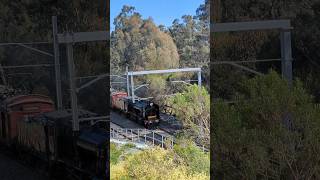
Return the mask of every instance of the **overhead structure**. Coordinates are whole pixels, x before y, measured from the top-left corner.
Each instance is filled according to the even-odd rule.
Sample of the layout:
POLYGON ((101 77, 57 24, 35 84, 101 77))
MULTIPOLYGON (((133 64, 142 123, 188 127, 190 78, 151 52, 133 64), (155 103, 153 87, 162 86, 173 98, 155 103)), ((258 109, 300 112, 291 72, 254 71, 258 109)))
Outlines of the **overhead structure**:
MULTIPOLYGON (((53 26, 54 48, 55 64, 56 70, 57 96, 59 107, 61 102, 61 77, 60 73, 59 52, 59 44, 61 43, 66 44, 67 50, 68 68, 69 74, 70 94, 71 98, 72 120, 73 120, 72 127, 74 132, 79 132, 79 126, 77 98, 77 91, 81 90, 81 89, 86 87, 97 81, 97 80, 94 80, 83 86, 78 89, 76 88, 75 79, 76 79, 75 74, 75 68, 73 54, 73 44, 80 42, 103 41, 107 40, 109 38, 109 34, 107 31, 85 32, 79 32, 75 33, 69 32, 58 34, 57 27, 57 19, 54 15, 52 18, 53 26)), ((102 78, 106 75, 102 75, 98 77, 97 76, 98 80, 102 78)))
POLYGON ((127 80, 127 86, 128 96, 131 92, 131 97, 134 104, 135 100, 135 96, 134 91, 135 91, 133 77, 136 76, 144 75, 157 74, 177 73, 184 72, 196 72, 198 77, 198 86, 201 86, 201 80, 202 82, 201 75, 201 68, 183 68, 181 69, 175 69, 157 70, 139 71, 128 72, 128 71, 126 72, 127 80), (131 85, 131 90, 130 89, 130 83, 131 85), (129 80, 130 77, 130 82, 129 80))
MULTIPOLYGON (((282 75, 289 83, 290 84, 292 84, 293 75, 292 74, 292 64, 293 58, 292 58, 291 35, 291 30, 293 29, 291 26, 290 20, 268 20, 266 21, 261 21, 243 22, 221 23, 213 23, 211 26, 211 31, 212 33, 223 32, 236 32, 240 31, 273 30, 278 30, 280 31, 281 53, 282 75)), ((234 63, 226 63, 229 64, 234 65, 234 63)), ((241 66, 244 70, 243 66, 241 66)))

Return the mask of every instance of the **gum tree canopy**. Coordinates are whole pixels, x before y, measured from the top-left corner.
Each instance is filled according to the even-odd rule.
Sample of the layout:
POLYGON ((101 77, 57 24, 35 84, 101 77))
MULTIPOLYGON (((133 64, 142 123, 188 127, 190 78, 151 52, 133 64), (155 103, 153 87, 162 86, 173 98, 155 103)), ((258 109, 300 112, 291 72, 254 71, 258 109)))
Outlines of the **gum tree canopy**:
POLYGON ((160 69, 176 68, 179 64, 179 56, 177 50, 177 48, 170 35, 162 31, 156 26, 151 18, 147 19, 142 19, 140 14, 135 11, 134 7, 128 6, 124 6, 121 12, 114 20, 115 29, 111 35, 111 69, 114 73, 123 72, 125 68, 125 64, 129 65, 131 70, 160 69))

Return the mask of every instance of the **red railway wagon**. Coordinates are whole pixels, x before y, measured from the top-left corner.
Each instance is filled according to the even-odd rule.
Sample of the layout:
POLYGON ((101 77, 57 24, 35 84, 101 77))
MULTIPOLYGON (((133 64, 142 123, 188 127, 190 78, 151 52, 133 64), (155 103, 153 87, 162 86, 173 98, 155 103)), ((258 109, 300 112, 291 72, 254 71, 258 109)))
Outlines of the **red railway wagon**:
POLYGON ((124 98, 128 98, 126 97, 128 96, 126 92, 115 92, 111 93, 112 108, 121 110, 127 112, 127 108, 125 104, 124 98))
POLYGON ((28 118, 37 115, 41 113, 54 111, 54 103, 49 97, 40 95, 19 95, 17 96, 11 97, 3 101, 1 110, 0 121, 0 138, 3 140, 9 140, 17 139, 22 128, 23 122, 28 120, 28 118))

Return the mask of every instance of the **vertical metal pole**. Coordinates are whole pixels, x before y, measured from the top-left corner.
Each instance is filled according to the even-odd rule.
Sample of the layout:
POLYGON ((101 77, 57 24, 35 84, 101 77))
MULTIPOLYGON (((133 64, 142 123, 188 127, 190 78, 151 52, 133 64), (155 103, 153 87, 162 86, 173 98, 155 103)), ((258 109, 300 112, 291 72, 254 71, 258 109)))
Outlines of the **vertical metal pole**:
POLYGON ((75 82, 74 80, 75 76, 75 70, 73 58, 73 47, 71 43, 68 43, 67 46, 68 63, 69 77, 70 88, 71 102, 72 114, 73 126, 73 130, 74 132, 78 132, 79 130, 78 111, 77 102, 77 98, 75 82))
POLYGON ((130 87, 129 81, 128 68, 128 66, 126 66, 126 73, 127 87, 127 93, 129 97, 130 95, 130 88, 129 85, 130 87))
POLYGON ((152 136, 153 144, 154 147, 154 131, 152 131, 152 135, 153 134, 152 136))
POLYGON ((289 85, 292 85, 293 74, 292 71, 292 63, 293 59, 292 56, 291 37, 291 32, 289 31, 281 31, 280 40, 281 38, 281 58, 282 72, 282 76, 288 81, 289 85))
POLYGON ((131 75, 131 84, 132 98, 132 102, 135 103, 135 100, 134 95, 135 97, 134 92, 134 88, 133 75, 131 75))
POLYGON ((171 138, 171 147, 173 150, 173 138, 171 138))
POLYGON ((111 137, 114 138, 114 129, 111 129, 111 137))
POLYGON ((199 71, 198 74, 198 86, 200 87, 202 82, 200 81, 202 81, 201 76, 201 71, 199 71))
POLYGON ((116 133, 117 138, 119 141, 119 129, 116 133))
POLYGON ((210 22, 214 22, 216 23, 220 20, 221 8, 220 3, 221 5, 221 0, 216 0, 211 2, 213 2, 213 5, 210 5, 210 11, 213 13, 212 16, 209 17, 211 17, 213 21, 210 22))
POLYGON ((57 104, 57 109, 60 110, 62 109, 62 100, 61 83, 61 73, 60 69, 59 50, 59 44, 57 36, 58 32, 57 22, 57 18, 56 16, 52 16, 53 35, 53 37, 54 53, 55 71, 56 91, 57 104))
POLYGON ((163 149, 164 141, 163 143, 164 139, 162 135, 161 146, 163 149))
POLYGON ((0 63, 0 70, 2 81, 5 86, 7 86, 7 83, 4 71, 2 66, 0 63))
POLYGON ((146 143, 147 135, 146 129, 145 132, 144 135, 145 133, 145 138, 143 139, 145 139, 144 143, 146 143))

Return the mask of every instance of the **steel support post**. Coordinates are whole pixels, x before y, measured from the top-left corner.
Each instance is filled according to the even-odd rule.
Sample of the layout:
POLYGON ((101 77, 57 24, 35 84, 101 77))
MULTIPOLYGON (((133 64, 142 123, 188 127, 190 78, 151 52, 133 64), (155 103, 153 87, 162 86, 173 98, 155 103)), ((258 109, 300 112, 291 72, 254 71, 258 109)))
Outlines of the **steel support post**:
POLYGON ((6 87, 7 83, 4 71, 2 66, 0 63, 0 70, 2 81, 2 82, 6 87))
POLYGON ((59 50, 58 33, 57 21, 57 17, 56 16, 52 16, 53 35, 53 37, 54 53, 55 71, 56 91, 56 95, 57 103, 56 105, 58 110, 61 110, 63 105, 62 103, 62 99, 61 82, 61 75, 60 64, 59 55, 60 57, 59 50))
POLYGON ((155 140, 154 137, 155 139, 154 135, 154 131, 152 131, 152 135, 153 145, 154 147, 155 142, 155 140))
POLYGON ((133 129, 131 129, 131 134, 132 142, 134 142, 133 131, 133 129))
POLYGON ((68 65, 69 75, 70 93, 71 99, 71 103, 72 115, 73 125, 72 125, 74 133, 79 131, 79 122, 78 115, 77 98, 75 81, 75 69, 73 57, 73 45, 70 43, 68 43, 67 46, 68 65))
POLYGON ((291 86, 292 82, 293 75, 292 70, 292 63, 293 59, 292 56, 291 37, 291 32, 287 30, 288 31, 281 31, 280 37, 281 41, 281 56, 282 74, 283 78, 285 78, 291 86))
POLYGON ((144 143, 146 143, 147 137, 147 133, 145 129, 144 137, 145 135, 144 141, 145 139, 144 143))
POLYGON ((134 86, 133 75, 131 75, 131 86, 132 98, 132 102, 135 103, 135 100, 134 95, 135 97, 134 92, 134 86))
POLYGON ((162 135, 161 145, 162 149, 164 145, 164 139, 162 135))
POLYGON ((201 86, 202 82, 201 83, 202 80, 201 75, 201 71, 198 71, 198 86, 201 86))
POLYGON ((130 94, 130 88, 129 79, 128 70, 128 66, 126 66, 126 79, 127 83, 126 81, 127 85, 127 93, 129 97, 130 94))

